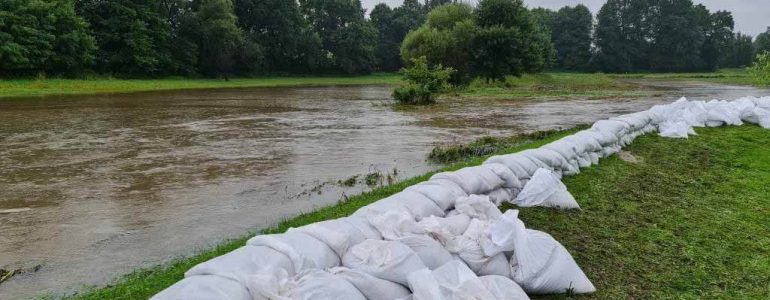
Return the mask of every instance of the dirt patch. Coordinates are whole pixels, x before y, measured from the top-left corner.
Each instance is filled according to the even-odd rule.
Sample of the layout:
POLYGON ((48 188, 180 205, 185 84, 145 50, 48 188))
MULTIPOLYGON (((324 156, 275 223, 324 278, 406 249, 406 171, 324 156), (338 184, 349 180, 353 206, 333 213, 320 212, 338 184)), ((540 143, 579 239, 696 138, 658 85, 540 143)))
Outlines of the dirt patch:
POLYGON ((633 155, 633 154, 627 151, 622 151, 618 153, 619 158, 624 161, 627 162, 636 164, 642 162, 642 159, 633 155))

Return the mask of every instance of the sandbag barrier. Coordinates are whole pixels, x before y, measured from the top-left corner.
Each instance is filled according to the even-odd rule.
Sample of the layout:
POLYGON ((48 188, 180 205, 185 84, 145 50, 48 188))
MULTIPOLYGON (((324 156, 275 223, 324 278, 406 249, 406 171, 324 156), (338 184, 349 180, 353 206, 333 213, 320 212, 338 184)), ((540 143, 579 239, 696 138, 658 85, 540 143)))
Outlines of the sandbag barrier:
POLYGON ((498 207, 502 202, 510 202, 521 207, 538 206, 579 209, 578 204, 561 182, 560 177, 578 174, 582 169, 599 163, 599 159, 615 154, 640 135, 656 132, 665 137, 685 138, 695 133, 693 127, 739 125, 749 121, 770 130, 770 97, 758 98, 748 97, 732 101, 689 101, 683 98, 671 104, 655 106, 649 110, 598 121, 590 128, 535 149, 490 158, 482 165, 434 175, 430 180, 410 187, 401 192, 361 208, 350 216, 290 229, 284 234, 260 235, 249 240, 246 246, 198 265, 187 271, 184 279, 154 296, 155 300, 182 299, 189 300, 204 299, 260 300, 265 299, 368 299, 380 300, 403 299, 528 299, 527 294, 592 293, 596 289, 565 248, 548 234, 527 228, 518 217, 518 210, 510 210, 503 214, 498 207))

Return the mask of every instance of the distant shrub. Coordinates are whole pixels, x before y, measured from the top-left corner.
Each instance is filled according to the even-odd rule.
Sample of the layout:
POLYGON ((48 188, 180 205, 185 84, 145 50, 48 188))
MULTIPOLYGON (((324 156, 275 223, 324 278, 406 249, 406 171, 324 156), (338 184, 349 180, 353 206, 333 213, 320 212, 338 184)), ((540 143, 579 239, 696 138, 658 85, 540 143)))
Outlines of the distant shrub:
POLYGON ((750 72, 754 78, 757 85, 767 86, 770 85, 770 52, 765 52, 758 55, 757 56, 752 67, 750 67, 750 72))
POLYGON ((402 104, 429 104, 434 103, 433 94, 440 92, 449 87, 448 81, 455 70, 451 68, 446 68, 440 65, 429 68, 426 57, 423 56, 412 60, 412 66, 401 69, 401 73, 407 83, 395 89, 393 93, 393 97, 402 104))

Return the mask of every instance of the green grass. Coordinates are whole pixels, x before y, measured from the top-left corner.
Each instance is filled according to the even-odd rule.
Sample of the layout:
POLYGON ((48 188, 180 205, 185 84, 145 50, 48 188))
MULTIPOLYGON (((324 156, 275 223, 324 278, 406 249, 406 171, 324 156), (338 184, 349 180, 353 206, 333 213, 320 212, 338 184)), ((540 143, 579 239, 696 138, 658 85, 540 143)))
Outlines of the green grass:
MULTIPOLYGON (((579 175, 565 179, 566 184, 583 208, 580 212, 565 212, 540 208, 524 208, 520 215, 528 227, 549 232, 568 249, 599 290, 596 294, 580 298, 614 299, 767 299, 770 295, 770 270, 770 184, 770 131, 747 125, 740 127, 697 129, 699 135, 686 140, 668 139, 651 134, 641 137, 625 150, 639 159, 636 163, 626 162, 615 156, 602 160, 601 164, 585 170, 579 175)), ((186 270, 198 263, 228 252, 244 244, 251 234, 193 256, 179 259, 167 265, 138 271, 123 278, 107 288, 92 289, 71 299, 144 299, 181 279, 186 270)), ((336 205, 286 221, 262 233, 282 233, 289 228, 348 215, 362 206, 400 191, 409 186, 430 178, 430 173, 352 197, 336 205)), ((491 154, 514 152, 539 146, 575 131, 574 129, 547 136, 543 139, 498 150, 491 154)), ((481 163, 488 155, 475 157, 471 155, 443 170, 452 170, 481 163)), ((564 298, 564 295, 540 298, 564 298)))
POLYGON ((726 84, 747 85, 751 85, 755 83, 755 80, 747 69, 725 69, 714 72, 677 73, 639 73, 617 74, 608 75, 612 78, 621 79, 642 79, 665 80, 673 80, 696 81, 717 83, 726 84))
POLYGON ((400 75, 393 73, 382 73, 363 76, 349 77, 275 77, 253 78, 234 78, 227 81, 220 79, 201 79, 181 78, 159 79, 89 79, 84 80, 74 79, 38 79, 16 80, 0 80, 0 98, 84 94, 115 93, 187 89, 220 88, 273 87, 323 85, 352 85, 375 84, 397 84, 401 82, 400 75))

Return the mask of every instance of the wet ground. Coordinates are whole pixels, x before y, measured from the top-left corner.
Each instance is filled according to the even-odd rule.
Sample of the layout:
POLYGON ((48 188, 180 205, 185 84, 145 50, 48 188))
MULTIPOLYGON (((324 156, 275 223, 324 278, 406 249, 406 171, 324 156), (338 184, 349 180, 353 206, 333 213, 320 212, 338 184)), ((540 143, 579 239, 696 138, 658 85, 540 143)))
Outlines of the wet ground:
POLYGON ((91 96, 37 98, 0 101, 0 269, 20 269, 24 272, 0 284, 0 299, 26 298, 41 293, 64 293, 83 285, 102 284, 137 267, 153 265, 272 224, 285 218, 336 202, 343 194, 351 195, 368 188, 363 184, 347 188, 333 183, 356 175, 397 170, 400 178, 411 177, 439 167, 425 163, 425 156, 436 143, 467 141, 485 135, 507 135, 538 130, 568 127, 673 101, 684 95, 701 100, 770 94, 752 88, 691 83, 644 82, 664 95, 631 99, 548 101, 449 101, 436 109, 416 110, 393 109, 389 86, 377 86, 207 90, 91 96))

